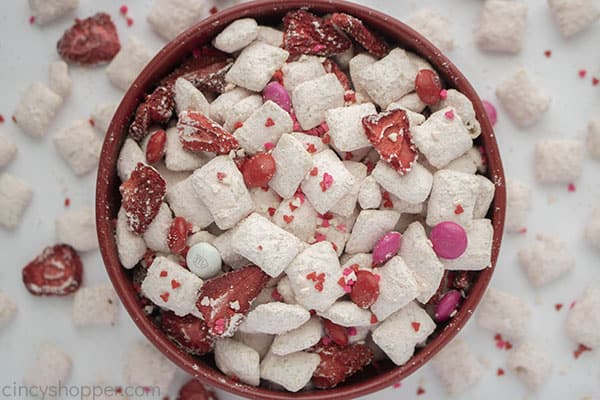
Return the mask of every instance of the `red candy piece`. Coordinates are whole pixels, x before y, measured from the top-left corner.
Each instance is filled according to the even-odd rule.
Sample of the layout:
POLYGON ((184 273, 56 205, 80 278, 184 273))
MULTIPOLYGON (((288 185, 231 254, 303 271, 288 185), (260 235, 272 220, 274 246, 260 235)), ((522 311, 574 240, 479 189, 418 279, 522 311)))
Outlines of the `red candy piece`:
POLYGON ((433 71, 429 69, 423 69, 418 72, 415 81, 415 86, 418 97, 426 104, 431 106, 437 104, 440 100, 440 94, 442 87, 439 76, 433 71))
POLYGON ((177 126, 180 136, 180 140, 184 148, 189 151, 196 152, 214 152, 218 154, 228 154, 230 151, 239 149, 239 144, 236 138, 230 133, 206 116, 199 112, 188 110, 180 113, 177 126))
POLYGON ((330 321, 326 319, 322 319, 326 335, 338 345, 342 346, 346 346, 349 342, 347 332, 345 328, 330 321))
POLYGON ((120 50, 121 48, 118 35, 116 28, 109 15, 105 13, 97 13, 96 15, 82 20, 76 19, 74 25, 65 32, 57 44, 57 50, 62 59, 68 62, 72 62, 87 65, 94 65, 111 61, 120 50))
POLYGON ((204 322, 200 319, 191 315, 180 317, 169 311, 164 311, 161 315, 160 323, 162 328, 165 333, 185 351, 194 355, 203 355, 211 351, 213 347, 214 339, 208 334, 208 328, 204 322))
POLYGON ((159 130, 153 133, 148 142, 146 150, 146 158, 148 163, 152 164, 156 163, 161 160, 165 153, 166 143, 167 136, 165 130, 159 130))
POLYGON ((176 217, 172 222, 169 232, 167 236, 167 243, 169 248, 173 254, 181 254, 186 250, 187 241, 189 230, 189 226, 186 220, 182 217, 176 217))
POLYGON ((273 177, 276 170, 276 166, 274 158, 270 154, 260 153, 249 158, 242 166, 241 170, 245 183, 249 187, 263 187, 267 185, 273 177))
POLYGON ((372 306, 378 298, 379 294, 379 282, 376 276, 372 273, 366 270, 360 270, 356 272, 357 279, 352 288, 350 295, 352 301, 360 307, 366 309, 372 306))
POLYGON ((26 288, 30 293, 36 296, 64 296, 72 293, 78 290, 82 281, 83 269, 82 263, 80 258, 76 251, 71 247, 65 244, 61 244, 45 248, 42 253, 24 267, 22 274, 23 281, 26 288))
POLYGON ((177 400, 219 400, 214 393, 209 391, 198 381, 192 379, 185 384, 180 390, 178 395, 177 400))
POLYGON ((305 54, 323 56, 329 56, 341 53, 350 48, 352 44, 350 40, 340 32, 338 32, 329 20, 325 20, 309 12, 302 10, 298 10, 287 13, 283 19, 284 25, 284 31, 283 48, 288 51, 293 55, 298 55, 305 54))
POLYGON ((362 46, 371 54, 377 58, 381 58, 388 54, 389 48, 387 44, 382 39, 378 37, 367 28, 365 26, 361 20, 347 14, 341 13, 334 13, 331 17, 331 22, 340 29, 348 34, 362 46))
POLYGON ((315 353, 320 356, 321 362, 313 374, 312 382, 316 388, 323 389, 332 388, 345 381, 345 380, 371 363, 373 359, 373 353, 371 349, 365 345, 361 344, 354 344, 342 347, 330 342, 328 345, 320 344, 315 348, 315 353))

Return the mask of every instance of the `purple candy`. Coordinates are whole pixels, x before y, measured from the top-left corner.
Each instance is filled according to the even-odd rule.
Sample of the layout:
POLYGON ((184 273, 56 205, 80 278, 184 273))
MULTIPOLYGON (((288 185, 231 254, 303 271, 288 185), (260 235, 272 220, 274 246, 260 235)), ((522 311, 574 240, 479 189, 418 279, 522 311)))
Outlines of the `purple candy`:
POLYGON ((435 252, 439 257, 447 259, 455 259, 461 256, 466 250, 468 241, 467 239, 467 235, 463 227, 456 223, 449 221, 438 223, 431 231, 430 238, 435 252))
POLYGON ((263 97, 264 101, 271 100, 277 104, 283 109, 289 113, 291 109, 291 102, 290 97, 287 91, 279 82, 273 81, 266 86, 263 91, 263 97))
POLYGON ((491 125, 493 126, 496 124, 497 120, 497 111, 493 104, 486 100, 482 100, 482 103, 490 121, 491 125))
POLYGON ((447 320, 451 317, 453 313, 458 307, 461 301, 462 297, 461 293, 456 290, 451 290, 446 293, 441 299, 438 304, 434 315, 434 319, 438 322, 443 322, 447 320))
POLYGON ((372 254, 374 263, 378 264, 382 264, 384 263, 396 255, 400 249, 402 236, 399 232, 392 231, 383 236, 376 244, 373 250, 372 254))

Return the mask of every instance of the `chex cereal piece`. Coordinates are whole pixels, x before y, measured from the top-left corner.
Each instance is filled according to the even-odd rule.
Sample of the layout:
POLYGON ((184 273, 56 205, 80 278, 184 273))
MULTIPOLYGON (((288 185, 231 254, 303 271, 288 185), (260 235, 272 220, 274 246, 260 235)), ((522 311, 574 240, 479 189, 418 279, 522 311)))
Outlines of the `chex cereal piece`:
POLYGON ((433 369, 444 385, 447 392, 451 395, 459 395, 465 392, 479 382, 483 374, 483 367, 468 346, 466 342, 459 338, 456 338, 446 345, 431 361, 433 369))
POLYGON ((436 9, 428 8, 423 8, 411 14, 405 21, 408 25, 424 36, 443 52, 454 50, 455 45, 450 23, 448 19, 436 9))
POLYGON ((318 226, 315 235, 315 242, 323 240, 330 242, 338 257, 342 255, 345 246, 350 236, 354 224, 359 215, 359 211, 357 208, 353 214, 347 217, 343 217, 338 215, 332 214, 332 219, 328 220, 327 226, 322 226, 326 223, 323 222, 318 226))
POLYGON ((154 0, 153 4, 147 17, 147 21, 155 32, 167 41, 174 39, 178 34, 197 22, 203 18, 206 3, 202 0, 154 0))
POLYGON ((370 326, 372 322, 371 320, 372 314, 368 310, 361 308, 352 301, 338 301, 326 310, 319 313, 320 316, 327 319, 336 324, 345 327, 370 326))
POLYGON ((146 342, 138 342, 131 347, 126 356, 126 362, 124 366, 123 374, 124 382, 133 387, 158 387, 161 393, 166 393, 174 378, 178 368, 173 364, 157 350, 146 342))
POLYGON ((316 175, 309 173, 301 184, 302 191, 306 194, 307 198, 318 212, 323 214, 330 210, 335 204, 351 191, 356 180, 332 150, 326 150, 313 156, 313 166, 311 171, 315 171, 316 175))
POLYGON ((327 110, 344 106, 344 95, 345 91, 335 74, 329 73, 318 78, 303 82, 297 86, 292 92, 291 100, 299 123, 304 130, 308 130, 317 126, 325 120, 327 110))
POLYGON ((358 265, 359 270, 367 270, 372 271, 373 258, 372 254, 368 253, 359 253, 350 255, 346 253, 340 260, 342 263, 342 269, 349 268, 354 265, 358 265))
POLYGON ((280 294, 283 301, 288 304, 298 304, 293 291, 290 281, 289 276, 285 275, 278 281, 276 288, 278 293, 280 294))
POLYGON ((187 242, 187 246, 191 247, 195 244, 203 242, 207 243, 212 244, 213 242, 216 238, 216 236, 212 234, 207 231, 198 231, 188 236, 187 242))
POLYGON ((537 83, 533 81, 526 69, 520 68, 507 79, 499 84, 496 88, 496 95, 504 107, 515 124, 521 128, 526 128, 532 126, 541 119, 550 106, 551 99, 537 83))
POLYGON ((166 200, 175 215, 185 218, 188 222, 200 228, 208 227, 214 220, 212 215, 209 209, 202 200, 194 188, 193 179, 193 175, 181 182, 168 189, 166 193, 166 200))
POLYGON ((226 81, 255 92, 259 92, 263 90, 275 72, 283 66, 289 55, 289 53, 281 48, 275 47, 260 41, 256 41, 245 48, 238 57, 233 65, 226 75, 226 81))
POLYGON ((590 156, 594 159, 599 160, 600 158, 600 119, 594 119, 589 122, 588 127, 588 132, 586 144, 586 147, 590 156))
POLYGON ((254 205, 244 182, 242 175, 233 160, 227 156, 220 156, 213 159, 201 168, 195 171, 191 178, 192 185, 200 199, 207 207, 214 219, 217 226, 221 229, 228 229, 234 226, 242 219, 253 211, 254 205))
POLYGON ((473 216, 474 209, 479 191, 480 181, 473 175, 444 169, 437 172, 433 175, 433 184, 430 197, 428 202, 427 225, 432 227, 441 222, 448 221, 456 222, 466 228, 470 226, 473 216), (455 211, 460 204, 463 212, 458 214, 455 211))
POLYGON ((336 108, 328 110, 326 114, 326 121, 329 127, 329 132, 333 145, 337 150, 344 151, 353 151, 364 148, 371 147, 371 144, 365 132, 362 122, 363 117, 377 113, 375 106, 371 103, 365 103, 361 104, 346 107, 336 108))
POLYGON ((370 175, 363 180, 361 184, 359 192, 358 199, 359 204, 362 209, 377 209, 381 204, 382 200, 381 189, 378 183, 374 177, 370 175))
POLYGON ((301 196, 297 196, 284 200, 280 203, 274 214, 272 219, 274 223, 283 229, 289 232, 301 240, 307 242, 312 238, 317 227, 317 213, 313 206, 301 196))
POLYGON ((92 112, 91 117, 94 122, 94 126, 101 132, 99 133, 105 134, 108 130, 110 123, 117 108, 118 104, 111 103, 111 104, 104 103, 96 106, 92 112))
POLYGON ((510 353, 507 361, 508 367, 530 390, 535 391, 547 380, 553 369, 553 364, 549 356, 529 343, 523 343, 510 353))
POLYGON ((433 181, 433 175, 424 167, 418 163, 414 163, 412 169, 403 175, 401 175, 386 162, 380 159, 373 171, 372 176, 382 188, 397 197, 411 204, 417 204, 425 201, 431 192, 433 181))
POLYGON ((233 236, 233 248, 236 252, 254 263, 258 266, 271 277, 276 277, 285 269, 301 250, 301 241, 293 235, 277 226, 266 218, 256 213, 252 213, 248 218, 241 222, 236 232, 233 236))
POLYGON ((119 308, 118 297, 110 282, 93 286, 80 288, 74 295, 72 313, 74 325, 76 326, 115 325, 119 308))
POLYGON ((560 31, 563 36, 567 38, 572 36, 586 29, 594 24, 600 17, 600 9, 595 1, 591 0, 548 0, 548 4, 560 31))
POLYGON ((575 267, 575 258, 569 251, 567 247, 567 243, 558 237, 539 234, 536 238, 536 242, 528 247, 519 250, 518 257, 521 268, 525 271, 529 281, 534 287, 540 287, 552 282, 573 270, 575 267))
POLYGON ((475 175, 475 177, 479 182, 479 188, 477 198, 474 206, 473 213, 473 218, 477 219, 480 218, 485 218, 487 214, 491 204, 494 198, 495 192, 495 184, 486 177, 482 175, 475 175))
POLYGON ((526 335, 531 315, 531 312, 526 302, 521 299, 506 292, 490 287, 487 291, 481 302, 477 311, 477 321, 480 326, 492 332, 514 339, 520 339, 526 335))
POLYGON ((291 392, 297 392, 306 386, 310 381, 314 372, 322 360, 318 354, 302 352, 293 353, 283 356, 276 355, 270 352, 263 360, 261 364, 261 378, 275 383, 282 386, 287 390, 291 392))
POLYGON ((323 331, 322 325, 318 317, 313 317, 299 327, 295 329, 282 334, 275 337, 271 347, 271 352, 276 355, 280 356, 284 356, 289 354, 307 349, 317 344, 321 339, 323 331))
POLYGON ((39 25, 45 25, 60 18, 73 11, 79 6, 79 0, 29 0, 29 4, 34 22, 39 25))
POLYGON ((424 342, 435 329, 436 325, 426 312, 414 302, 410 302, 404 307, 390 316, 373 331, 372 336, 373 340, 396 365, 402 365, 408 361, 414 353, 415 346, 420 343, 424 342), (418 325, 418 329, 414 328, 418 325))
POLYGON ((76 175, 84 175, 95 169, 98 162, 102 145, 102 140, 87 120, 76 120, 67 128, 54 135, 53 140, 55 146, 58 153, 66 162, 76 175))
POLYGON ((344 296, 344 290, 338 283, 342 273, 337 255, 330 243, 325 241, 313 244, 298 255, 286 269, 286 273, 289 278, 290 283, 297 301, 307 309, 313 309, 317 311, 324 311, 332 305, 340 297, 344 296))
POLYGON ((420 98, 416 92, 412 92, 402 97, 393 104, 395 104, 416 113, 422 113, 427 106, 420 98))
POLYGON ((591 217, 588 222, 588 223, 585 229, 585 236, 588 242, 592 245, 598 249, 600 249, 600 207, 596 207, 593 212, 591 217))
POLYGON ((18 226, 26 209, 30 204, 33 193, 30 185, 21 179, 7 173, 4 173, 0 175, 0 226, 9 229, 13 229, 18 226))
POLYGON ((464 253, 458 258, 451 260, 440 258, 446 270, 481 270, 491 266, 491 257, 493 237, 493 228, 490 219, 473 219, 471 225, 466 230, 468 241, 467 247, 464 253))
POLYGON ((303 144, 291 135, 286 134, 282 135, 272 153, 276 166, 275 173, 268 185, 283 198, 290 198, 296 191, 306 175, 313 167, 313 159, 303 144))
POLYGON ((61 60, 50 63, 49 69, 49 88, 63 98, 67 97, 71 92, 72 85, 72 81, 69 75, 69 71, 67 63, 61 60))
POLYGON ((464 154, 472 147, 472 139, 466 127, 454 108, 448 107, 440 110, 432 114, 422 125, 411 128, 412 138, 417 147, 425 156, 431 165, 437 168, 442 168, 452 161, 464 154))
POLYGON ((46 343, 39 348, 36 359, 26 370, 21 383, 30 387, 44 388, 44 389, 52 387, 58 388, 58 386, 65 383, 69 377, 72 367, 72 358, 60 348, 52 344, 46 343))
POLYGON ((427 120, 425 116, 419 113, 413 111, 400 104, 397 102, 393 102, 385 109, 388 111, 399 109, 405 111, 410 125, 411 127, 420 125, 427 120))
POLYGON ((237 231, 237 227, 226 231, 215 238, 212 244, 217 248, 219 252, 224 264, 228 265, 234 269, 238 269, 244 266, 252 264, 251 262, 236 252, 233 245, 233 237, 237 231))
POLYGON ((485 165, 480 151, 474 146, 464 154, 446 165, 445 169, 448 169, 460 172, 474 174, 478 172, 485 172, 485 165))
POLYGON ((357 103, 368 102, 372 101, 366 91, 364 84, 365 81, 361 79, 359 73, 363 68, 367 66, 375 63, 377 59, 367 53, 359 53, 350 60, 348 66, 349 71, 352 82, 356 93, 357 103))
POLYGON ((225 114, 225 121, 223 128, 228 131, 232 132, 239 128, 239 125, 244 123, 251 115, 263 105, 263 101, 262 96, 257 94, 249 96, 241 100, 231 107, 225 114))
POLYGON ((310 318, 310 313, 300 305, 288 304, 280 302, 271 302, 269 303, 260 305, 248 313, 244 322, 240 325, 239 329, 246 332, 260 333, 264 333, 277 335, 294 330, 307 322, 310 318))
MULTIPOLYGON (((0 329, 7 325, 17 312, 17 307, 15 303, 4 293, 0 289, 0 329)), ((320 334, 319 337, 320 340, 320 334)))
POLYGON ((249 154, 254 154, 258 152, 265 151, 265 145, 269 143, 273 145, 278 142, 282 134, 291 132, 293 129, 293 121, 288 113, 272 101, 269 100, 251 114, 241 127, 235 131, 234 135, 239 142, 241 147, 249 154))
POLYGON ((133 269, 143 257, 147 249, 143 237, 134 233, 129 229, 127 213, 122 207, 118 213, 115 233, 118 253, 120 261, 123 267, 127 269, 133 269))
POLYGON ((165 159, 166 166, 169 170, 176 171, 193 171, 201 167, 211 160, 211 158, 215 155, 211 153, 201 153, 195 152, 193 153, 185 150, 180 140, 180 135, 177 127, 172 127, 166 130, 167 137, 165 159))
POLYGON ((313 56, 301 56, 301 58, 297 61, 284 64, 281 70, 284 76, 283 81, 284 87, 291 93, 300 84, 320 77, 326 74, 326 71, 320 58, 313 56))
POLYGON ((402 214, 422 214, 426 211, 425 208, 425 202, 417 203, 410 203, 397 197, 394 195, 388 193, 382 205, 381 204, 380 209, 392 209, 402 214))
POLYGON ((129 179, 131 173, 136 167, 138 163, 145 163, 146 161, 145 155, 139 145, 132 138, 127 138, 124 143, 120 151, 117 163, 117 170, 120 178, 123 182, 129 179))
POLYGON ((513 233, 519 232, 526 227, 527 216, 530 205, 530 190, 528 186, 521 182, 513 179, 507 179, 506 185, 507 201, 505 225, 506 232, 513 233))
POLYGON ((113 85, 119 89, 126 91, 151 58, 152 54, 141 41, 134 37, 130 37, 128 41, 124 43, 121 49, 107 67, 106 72, 108 78, 113 85))
POLYGON ((38 138, 42 137, 46 132, 48 127, 56 115, 63 102, 62 97, 53 91, 43 83, 36 82, 30 85, 22 96, 13 116, 17 125, 25 133, 33 137, 38 138))
POLYGON ((578 179, 581 175, 584 156, 584 148, 583 144, 580 140, 562 139, 545 139, 537 142, 535 149, 535 170, 537 180, 543 183, 571 183, 578 179))
POLYGON ((351 254, 369 252, 371 251, 379 239, 388 232, 393 230, 400 216, 396 211, 386 210, 362 210, 359 215, 353 228, 349 239, 346 245, 346 252, 351 254))
POLYGON ((59 243, 68 244, 76 250, 83 252, 93 250, 98 248, 98 242, 95 221, 95 210, 91 207, 84 207, 77 209, 69 210, 56 219, 55 223, 57 239, 59 243))
POLYGON ((231 90, 227 91, 216 98, 210 105, 209 115, 212 120, 220 124, 224 123, 227 112, 229 112, 233 106, 243 99, 251 95, 251 92, 241 87, 236 87, 231 90))
POLYGON ((413 301, 419 294, 419 286, 415 273, 409 268, 401 257, 396 256, 391 259, 382 267, 376 268, 376 273, 381 276, 379 285, 380 293, 376 302, 372 305, 371 310, 375 315, 379 321, 383 321, 389 316, 413 301))
POLYGON ((414 273, 419 286, 419 293, 417 300, 423 304, 427 303, 436 292, 442 279, 444 272, 444 267, 433 250, 432 244, 429 240, 422 224, 418 222, 414 222, 407 227, 402 236, 402 244, 400 248, 399 255, 404 260, 406 264, 414 273))
POLYGON ((302 143, 304 147, 309 153, 313 155, 321 152, 329 148, 329 146, 323 142, 321 138, 317 136, 309 135, 304 133, 298 132, 292 132, 291 135, 302 143))
POLYGON ((391 103, 398 100, 407 94, 414 90, 414 83, 417 72, 404 50, 399 48, 395 48, 385 57, 372 64, 366 66, 360 69, 357 77, 368 94, 378 106, 385 108, 391 103))
POLYGON ((281 47, 283 43, 283 32, 277 29, 267 26, 259 25, 257 31, 257 36, 256 40, 263 42, 275 47, 281 47))
POLYGON ((255 212, 267 218, 269 218, 274 215, 274 214, 282 202, 281 197, 270 188, 266 190, 263 188, 250 188, 250 194, 252 198, 255 205, 255 212))
POLYGON ((250 333, 242 332, 238 330, 233 337, 233 339, 244 344, 249 347, 255 350, 259 355, 260 359, 263 359, 269 351, 274 340, 274 336, 266 334, 258 333, 250 333))
POLYGON ((242 382, 257 387, 260 383, 260 356, 256 350, 242 343, 232 339, 221 339, 216 342, 214 353, 215 361, 218 369, 226 375, 236 377, 242 382))
POLYGON ((430 108, 436 112, 445 108, 451 107, 455 113, 459 116, 463 124, 467 129, 472 139, 477 138, 481 133, 481 127, 479 122, 477 119, 473 104, 469 98, 468 98, 462 93, 454 89, 448 89, 446 92, 446 98, 441 100, 435 105, 430 108))
POLYGON ((233 53, 242 49, 250 44, 257 38, 258 32, 258 25, 255 19, 249 18, 243 18, 234 21, 230 24, 217 35, 213 41, 213 46, 222 51, 228 53, 233 53))
POLYGON ((143 236, 145 242, 148 248, 154 251, 170 254, 170 251, 167 240, 169 232, 173 219, 172 213, 167 203, 163 203, 160 207, 159 211, 144 233, 143 236))
POLYGON ((343 163, 346 168, 355 178, 355 182, 350 192, 340 199, 330 210, 333 213, 345 217, 352 215, 355 210, 362 181, 367 177, 367 168, 363 163, 355 161, 343 161, 343 163))
POLYGON ((16 144, 6 136, 0 133, 0 169, 6 165, 14 158, 18 151, 16 144))
POLYGON ((163 257, 157 257, 149 268, 141 287, 143 294, 159 307, 173 311, 177 316, 184 316, 190 314, 197 314, 196 303, 198 292, 203 283, 199 277, 170 259, 163 257))
POLYGON ((593 349, 600 347, 600 287, 589 287, 584 292, 580 298, 575 302, 573 307, 569 312, 566 324, 567 333, 570 339, 577 343, 593 349))
POLYGON ((209 113, 210 105, 203 93, 199 90, 189 81, 183 78, 178 78, 175 82, 174 90, 176 110, 178 114, 186 110, 196 111, 206 115, 209 113))
POLYGON ((523 3, 499 0, 488 0, 484 4, 475 33, 475 42, 479 48, 489 51, 507 53, 518 53, 521 51, 526 27, 527 9, 527 5, 523 3))

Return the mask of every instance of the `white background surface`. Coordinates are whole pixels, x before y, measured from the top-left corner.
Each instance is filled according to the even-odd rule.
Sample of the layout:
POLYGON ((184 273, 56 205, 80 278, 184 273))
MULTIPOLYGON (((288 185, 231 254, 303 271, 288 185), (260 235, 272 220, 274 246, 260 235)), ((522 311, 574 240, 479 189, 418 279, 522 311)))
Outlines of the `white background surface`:
MULTIPOLYGON (((571 353, 578 346, 566 337, 564 323, 569 304, 590 284, 600 282, 599 253, 593 251, 583 240, 583 228, 594 204, 600 202, 600 163, 587 160, 575 193, 568 193, 566 186, 542 187, 533 183, 533 145, 539 139, 549 137, 583 137, 588 119, 600 116, 600 86, 592 87, 591 74, 600 77, 600 25, 566 41, 560 38, 544 0, 526 0, 529 7, 527 34, 523 54, 512 56, 483 54, 474 46, 472 31, 482 4, 481 0, 427 0, 415 1, 370 0, 361 2, 402 19, 419 6, 434 5, 450 18, 458 47, 449 56, 463 71, 484 98, 498 104, 493 94, 495 85, 517 66, 526 65, 552 96, 552 107, 540 123, 525 132, 517 129, 500 109, 496 131, 508 175, 533 185, 533 204, 526 235, 506 236, 492 285, 524 297, 534 311, 527 339, 551 354, 555 367, 551 379, 537 395, 528 393, 510 373, 502 377, 496 377, 497 367, 505 368, 507 352, 496 349, 492 333, 481 330, 473 320, 461 335, 486 365, 483 380, 460 399, 502 398, 579 399, 600 399, 600 351, 586 353, 576 361, 571 353), (536 233, 552 233, 564 238, 577 258, 577 269, 567 277, 542 289, 532 290, 516 262, 516 250, 531 241, 536 233), (578 77, 578 69, 588 69, 588 76, 584 81, 578 77), (554 311, 554 303, 566 304, 561 312, 554 311), (551 59, 543 56, 546 49, 553 50, 551 59)), ((110 86, 102 68, 71 68, 74 90, 44 139, 34 140, 22 134, 10 120, 20 96, 32 81, 47 81, 47 63, 58 58, 54 44, 71 22, 69 17, 42 28, 28 24, 29 9, 25 1, 5 0, 0 2, 0 112, 6 119, 0 130, 19 145, 19 155, 5 170, 28 181, 35 188, 33 200, 19 228, 12 233, 0 229, 0 288, 18 302, 18 317, 0 333, 0 386, 19 382, 26 367, 32 362, 41 343, 53 342, 71 354, 74 365, 69 384, 82 385, 102 380, 109 384, 120 384, 126 350, 136 341, 145 340, 122 309, 117 326, 98 329, 75 329, 70 316, 71 298, 36 298, 28 294, 21 283, 21 268, 45 247, 55 243, 54 219, 65 210, 63 204, 65 197, 71 198, 71 208, 94 204, 94 173, 80 179, 76 178, 57 155, 51 140, 52 134, 78 118, 87 118, 97 103, 118 101, 122 93, 110 86)), ((137 36, 153 49, 158 49, 165 43, 151 31, 145 19, 151 0, 99 1, 81 0, 77 16, 86 17, 98 11, 109 11, 117 25, 122 43, 131 35, 137 36), (128 5, 135 24, 129 29, 118 11, 122 2, 128 5)), ((402 398, 439 399, 446 395, 430 368, 425 367, 404 382, 399 389, 388 389, 367 397, 378 400, 402 398), (415 395, 419 385, 427 391, 423 396, 415 395)), ((98 250, 84 255, 85 275, 84 284, 104 282, 107 278, 98 250)), ((220 399, 234 398, 222 393, 220 399)))

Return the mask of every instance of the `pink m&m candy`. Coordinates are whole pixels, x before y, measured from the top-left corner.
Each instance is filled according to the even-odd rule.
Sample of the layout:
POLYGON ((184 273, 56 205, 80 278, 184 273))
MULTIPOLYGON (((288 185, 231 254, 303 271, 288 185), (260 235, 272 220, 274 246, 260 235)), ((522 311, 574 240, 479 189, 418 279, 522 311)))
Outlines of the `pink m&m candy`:
POLYGON ((467 235, 463 227, 455 222, 446 221, 438 224, 431 230, 430 238, 435 252, 439 257, 447 259, 455 259, 461 256, 465 251, 467 247, 467 235))
POLYGON ((279 82, 273 81, 266 86, 263 91, 263 97, 264 101, 270 100, 274 102, 287 112, 290 112, 291 108, 291 102, 290 97, 287 91, 279 82))
POLYGON ((453 313, 458 307, 461 301, 462 297, 461 293, 456 290, 451 290, 446 293, 441 299, 438 304, 434 315, 434 319, 438 322, 443 322, 447 320, 451 317, 453 313))
POLYGON ((376 244, 373 250, 372 257, 373 255, 373 262, 377 264, 382 264, 384 263, 396 255, 400 248, 402 235, 398 232, 392 231, 383 236, 376 244))
POLYGON ((482 103, 490 121, 491 125, 493 126, 496 124, 497 120, 497 111, 493 104, 486 100, 482 100, 482 103))

